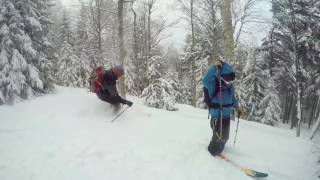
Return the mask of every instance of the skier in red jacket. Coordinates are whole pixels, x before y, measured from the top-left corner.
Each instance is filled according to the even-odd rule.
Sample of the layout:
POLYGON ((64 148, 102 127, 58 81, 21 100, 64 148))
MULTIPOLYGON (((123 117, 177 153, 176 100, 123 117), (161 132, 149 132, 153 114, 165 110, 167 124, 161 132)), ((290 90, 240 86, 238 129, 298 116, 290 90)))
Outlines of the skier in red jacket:
POLYGON ((100 66, 96 68, 96 72, 97 78, 94 85, 95 86, 95 90, 94 91, 101 100, 109 103, 114 106, 116 111, 120 109, 120 104, 125 104, 132 107, 133 103, 132 102, 125 99, 120 96, 117 89, 116 85, 116 81, 121 77, 124 75, 124 70, 122 66, 115 66, 108 70, 104 70, 104 68, 100 66))

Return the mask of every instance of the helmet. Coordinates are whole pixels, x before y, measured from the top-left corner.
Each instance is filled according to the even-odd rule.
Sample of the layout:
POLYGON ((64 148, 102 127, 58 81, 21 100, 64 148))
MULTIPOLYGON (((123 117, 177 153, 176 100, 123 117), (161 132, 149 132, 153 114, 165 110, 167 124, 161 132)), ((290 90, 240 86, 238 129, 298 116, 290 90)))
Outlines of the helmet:
POLYGON ((219 70, 218 68, 217 68, 220 74, 220 76, 224 79, 222 80, 229 81, 233 81, 235 78, 235 72, 232 66, 229 64, 222 61, 221 62, 219 70))
POLYGON ((114 74, 118 77, 121 77, 124 73, 124 69, 122 65, 118 65, 111 68, 111 69, 114 74))

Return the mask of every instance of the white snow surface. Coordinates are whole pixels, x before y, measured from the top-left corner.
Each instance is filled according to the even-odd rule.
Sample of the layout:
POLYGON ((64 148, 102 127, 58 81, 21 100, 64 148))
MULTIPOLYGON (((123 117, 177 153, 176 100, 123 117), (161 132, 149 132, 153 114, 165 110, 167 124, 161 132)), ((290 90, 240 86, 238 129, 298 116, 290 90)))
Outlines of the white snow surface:
MULTIPOLYGON (((140 99, 133 97, 127 97, 135 103, 118 119, 112 123, 113 111, 109 105, 99 100, 94 94, 90 94, 84 89, 57 87, 57 91, 53 94, 20 103, 13 106, 0 106, 0 180, 7 180, 165 180, 206 180, 210 179, 221 180, 248 180, 252 179, 227 162, 214 158, 208 153, 207 147, 212 135, 206 110, 197 109, 186 105, 178 105, 179 111, 171 112, 144 106, 140 99)), ((242 166, 269 173, 269 177, 264 179, 277 180, 317 180, 316 171, 317 167, 313 146, 306 133, 300 138, 295 138, 295 131, 284 128, 276 128, 261 124, 240 120, 237 143, 233 145, 236 123, 232 122, 229 142, 226 146, 224 154, 234 161, 242 166)))

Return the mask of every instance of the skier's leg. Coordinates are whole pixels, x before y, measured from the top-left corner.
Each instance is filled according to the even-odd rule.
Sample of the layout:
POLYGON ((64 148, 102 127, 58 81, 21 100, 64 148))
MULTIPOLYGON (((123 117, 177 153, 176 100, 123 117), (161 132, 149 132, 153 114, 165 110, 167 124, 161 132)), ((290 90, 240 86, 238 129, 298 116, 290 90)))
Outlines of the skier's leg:
POLYGON ((222 134, 223 136, 220 144, 219 151, 219 155, 222 152, 229 138, 230 124, 230 118, 226 118, 228 119, 223 119, 222 122, 222 134))
POLYGON ((228 119, 224 119, 223 122, 223 128, 222 126, 223 132, 222 131, 223 136, 223 140, 224 144, 228 141, 229 137, 230 127, 230 118, 226 118, 228 119))
POLYGON ((121 105, 117 96, 112 96, 114 97, 110 97, 108 100, 108 101, 114 109, 115 112, 117 112, 121 109, 121 105))
POLYGON ((220 131, 219 133, 220 127, 219 129, 220 125, 220 121, 219 121, 212 119, 211 119, 210 123, 211 129, 212 127, 213 133, 212 138, 209 145, 208 146, 208 151, 209 151, 211 155, 215 156, 219 154, 220 154, 220 148, 219 148, 221 145, 221 138, 219 137, 220 131))
POLYGON ((118 112, 121 108, 121 104, 120 103, 117 103, 113 104, 113 105, 115 113, 116 112, 118 112))

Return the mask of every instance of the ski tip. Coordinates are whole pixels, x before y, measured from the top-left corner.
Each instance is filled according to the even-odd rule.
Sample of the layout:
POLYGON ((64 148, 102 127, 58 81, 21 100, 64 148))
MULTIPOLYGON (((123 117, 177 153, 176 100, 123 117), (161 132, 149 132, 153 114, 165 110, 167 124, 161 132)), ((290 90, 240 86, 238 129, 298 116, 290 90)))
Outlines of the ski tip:
POLYGON ((221 154, 220 154, 218 155, 217 156, 217 157, 228 162, 229 162, 235 166, 239 168, 247 175, 254 178, 261 178, 268 177, 268 174, 266 173, 260 172, 247 168, 243 168, 227 158, 225 155, 221 154))
POLYGON ((243 171, 244 171, 246 175, 256 178, 263 178, 268 176, 268 174, 266 173, 264 173, 256 171, 249 169, 243 169, 243 171))

